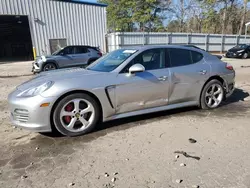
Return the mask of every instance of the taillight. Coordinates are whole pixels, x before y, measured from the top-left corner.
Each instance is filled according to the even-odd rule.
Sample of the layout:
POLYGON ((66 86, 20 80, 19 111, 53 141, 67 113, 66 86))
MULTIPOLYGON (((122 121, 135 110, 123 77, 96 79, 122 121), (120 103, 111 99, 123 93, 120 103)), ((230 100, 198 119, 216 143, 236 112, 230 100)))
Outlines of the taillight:
POLYGON ((97 54, 100 56, 102 56, 102 53, 99 51, 97 54))
POLYGON ((226 64, 226 69, 230 70, 234 70, 233 66, 231 64, 227 63, 226 64))

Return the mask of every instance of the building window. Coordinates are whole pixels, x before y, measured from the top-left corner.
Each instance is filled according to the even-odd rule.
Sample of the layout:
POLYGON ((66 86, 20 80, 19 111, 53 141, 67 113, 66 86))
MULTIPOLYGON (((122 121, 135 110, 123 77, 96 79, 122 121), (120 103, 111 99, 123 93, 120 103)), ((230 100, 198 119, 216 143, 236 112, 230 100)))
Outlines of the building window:
POLYGON ((66 45, 67 47, 67 40, 65 39, 49 39, 50 49, 51 54, 54 53, 54 52, 59 50, 65 47, 66 45))

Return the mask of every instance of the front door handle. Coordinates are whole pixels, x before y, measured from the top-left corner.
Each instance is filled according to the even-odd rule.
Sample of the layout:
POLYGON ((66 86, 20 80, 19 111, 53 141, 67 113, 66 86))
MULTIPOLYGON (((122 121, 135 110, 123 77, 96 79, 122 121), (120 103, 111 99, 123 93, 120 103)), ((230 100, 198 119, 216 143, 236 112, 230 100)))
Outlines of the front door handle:
POLYGON ((168 77, 166 76, 162 76, 157 79, 160 81, 166 81, 168 77))
POLYGON ((206 70, 203 70, 199 71, 199 74, 205 75, 207 72, 206 70))

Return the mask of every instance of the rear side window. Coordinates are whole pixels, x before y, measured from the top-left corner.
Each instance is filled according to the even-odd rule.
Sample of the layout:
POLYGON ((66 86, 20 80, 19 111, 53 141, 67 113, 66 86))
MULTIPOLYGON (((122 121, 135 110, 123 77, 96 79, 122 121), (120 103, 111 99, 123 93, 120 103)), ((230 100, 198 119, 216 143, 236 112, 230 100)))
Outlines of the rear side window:
POLYGON ((202 60, 203 59, 203 55, 201 53, 193 51, 191 51, 192 57, 193 64, 194 63, 196 63, 202 60))
POLYGON ((171 64, 172 67, 183 66, 189 65, 193 63, 192 60, 191 55, 191 51, 183 49, 171 48, 173 49, 169 49, 169 52, 171 64))
POLYGON ((202 54, 197 52, 184 49, 183 49, 171 48, 173 49, 169 49, 169 55, 171 63, 171 67, 185 66, 188 65, 196 63, 202 60, 203 56, 202 54))

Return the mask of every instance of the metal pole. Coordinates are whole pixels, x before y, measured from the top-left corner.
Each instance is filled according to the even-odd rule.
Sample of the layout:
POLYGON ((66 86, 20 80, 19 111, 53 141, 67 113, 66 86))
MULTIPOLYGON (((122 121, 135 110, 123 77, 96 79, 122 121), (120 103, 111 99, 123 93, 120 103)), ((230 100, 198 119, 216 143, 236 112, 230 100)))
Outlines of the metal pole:
POLYGON ((144 34, 145 31, 145 27, 143 22, 143 47, 145 44, 145 32, 144 34))
POLYGON ((245 25, 245 38, 246 40, 247 30, 248 25, 245 25))

